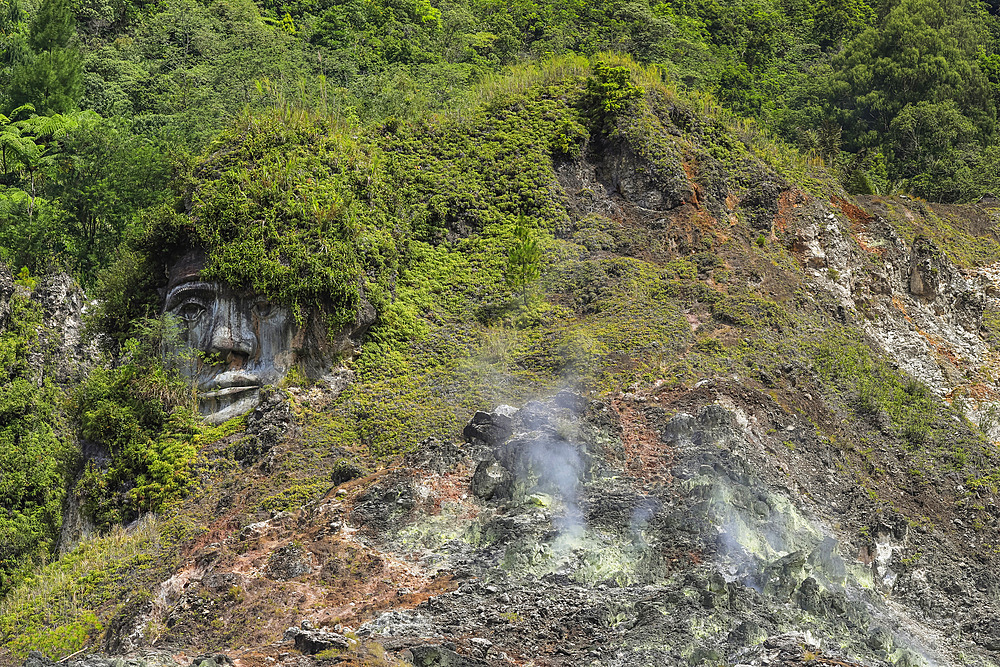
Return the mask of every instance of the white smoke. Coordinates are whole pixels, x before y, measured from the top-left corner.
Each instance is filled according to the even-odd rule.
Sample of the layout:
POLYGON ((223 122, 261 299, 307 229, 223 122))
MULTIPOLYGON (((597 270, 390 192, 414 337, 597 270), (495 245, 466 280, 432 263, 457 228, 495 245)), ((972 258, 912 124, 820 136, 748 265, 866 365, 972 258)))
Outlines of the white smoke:
POLYGON ((554 526, 563 535, 570 537, 579 537, 585 531, 586 523, 580 504, 580 487, 584 469, 583 462, 578 447, 571 442, 555 437, 543 436, 528 441, 523 452, 527 468, 537 475, 537 482, 531 489, 548 493, 563 501, 563 514, 552 518, 554 526))

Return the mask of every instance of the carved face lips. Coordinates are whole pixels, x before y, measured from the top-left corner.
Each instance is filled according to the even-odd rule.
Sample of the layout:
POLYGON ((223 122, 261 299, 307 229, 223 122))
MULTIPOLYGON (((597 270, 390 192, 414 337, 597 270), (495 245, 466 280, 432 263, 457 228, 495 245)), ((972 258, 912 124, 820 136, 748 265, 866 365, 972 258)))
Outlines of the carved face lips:
POLYGON ((200 411, 210 422, 219 423, 250 410, 259 402, 260 392, 263 384, 259 377, 254 374, 241 371, 226 371, 213 376, 200 384, 198 394, 200 411))

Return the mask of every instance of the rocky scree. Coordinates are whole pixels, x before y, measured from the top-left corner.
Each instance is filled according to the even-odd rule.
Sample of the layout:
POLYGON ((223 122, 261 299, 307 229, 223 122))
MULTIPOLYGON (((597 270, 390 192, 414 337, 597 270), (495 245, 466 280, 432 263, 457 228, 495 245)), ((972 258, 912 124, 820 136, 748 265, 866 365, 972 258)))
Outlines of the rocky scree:
MULTIPOLYGON (((579 664, 914 665, 953 664, 960 652, 982 666, 997 658, 996 602, 997 586, 991 559, 973 560, 960 532, 927 526, 877 504, 835 464, 839 456, 809 423, 782 410, 765 394, 734 384, 713 381, 693 390, 640 391, 593 400, 568 392, 526 404, 477 413, 466 428, 467 443, 429 442, 384 472, 342 481, 323 500, 215 535, 220 539, 194 551, 152 599, 124 609, 107 634, 105 651, 156 663, 163 655, 150 647, 149 623, 162 622, 168 647, 214 624, 265 612, 264 597, 298 595, 296 608, 279 613, 260 629, 278 643, 228 655, 238 667, 266 655, 285 665, 332 651, 348 656, 378 644, 390 659, 419 664, 579 664), (360 589, 342 588, 356 575, 369 582, 370 602, 358 605, 360 589), (483 470, 506 480, 487 494, 483 470)), ((101 657, 70 658, 69 664, 99 667, 101 657)))

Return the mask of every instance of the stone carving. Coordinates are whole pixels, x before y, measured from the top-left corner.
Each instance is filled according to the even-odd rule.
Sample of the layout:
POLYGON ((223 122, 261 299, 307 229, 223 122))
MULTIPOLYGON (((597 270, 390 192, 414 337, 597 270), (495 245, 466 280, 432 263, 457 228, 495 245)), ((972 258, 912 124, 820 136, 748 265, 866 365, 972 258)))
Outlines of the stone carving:
POLYGON ((219 423, 253 409, 259 403, 263 386, 278 384, 295 364, 309 377, 319 377, 329 372, 331 360, 350 351, 375 318, 374 308, 362 298, 356 321, 331 341, 316 323, 300 328, 289 310, 247 290, 239 290, 223 284, 204 280, 200 275, 206 261, 204 253, 195 251, 187 254, 168 268, 168 280, 164 295, 164 313, 173 317, 179 329, 179 340, 167 347, 167 354, 183 375, 191 381, 198 396, 199 411, 209 423, 219 423))
POLYGON ((170 267, 163 312, 176 317, 180 332, 181 350, 171 349, 182 374, 195 383, 200 411, 210 423, 218 423, 251 410, 259 401, 261 387, 281 382, 293 364, 292 342, 295 323, 288 310, 252 293, 236 290, 222 284, 203 280, 199 274, 205 263, 202 255, 191 253, 170 267))

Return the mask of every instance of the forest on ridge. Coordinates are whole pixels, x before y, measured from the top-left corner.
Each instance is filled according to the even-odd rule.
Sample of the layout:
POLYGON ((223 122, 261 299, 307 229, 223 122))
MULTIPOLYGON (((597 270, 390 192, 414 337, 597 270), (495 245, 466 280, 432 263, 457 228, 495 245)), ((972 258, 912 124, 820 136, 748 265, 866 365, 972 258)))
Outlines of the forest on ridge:
POLYGON ((143 210, 175 202, 193 162, 236 117, 279 106, 295 106, 352 126, 412 122, 432 114, 460 113, 478 82, 527 63, 568 53, 620 52, 661 68, 663 79, 712 96, 738 116, 747 118, 834 169, 851 192, 862 193, 906 192, 935 201, 969 201, 1000 188, 996 110, 1000 86, 1000 23, 995 5, 965 0, 815 0, 687 0, 675 2, 466 0, 436 3, 425 0, 329 0, 255 3, 250 0, 165 0, 157 3, 126 0, 5 0, 0 11, 0 92, 0 251, 10 265, 37 273, 55 267, 68 269, 89 285, 117 247, 139 225, 143 210))

